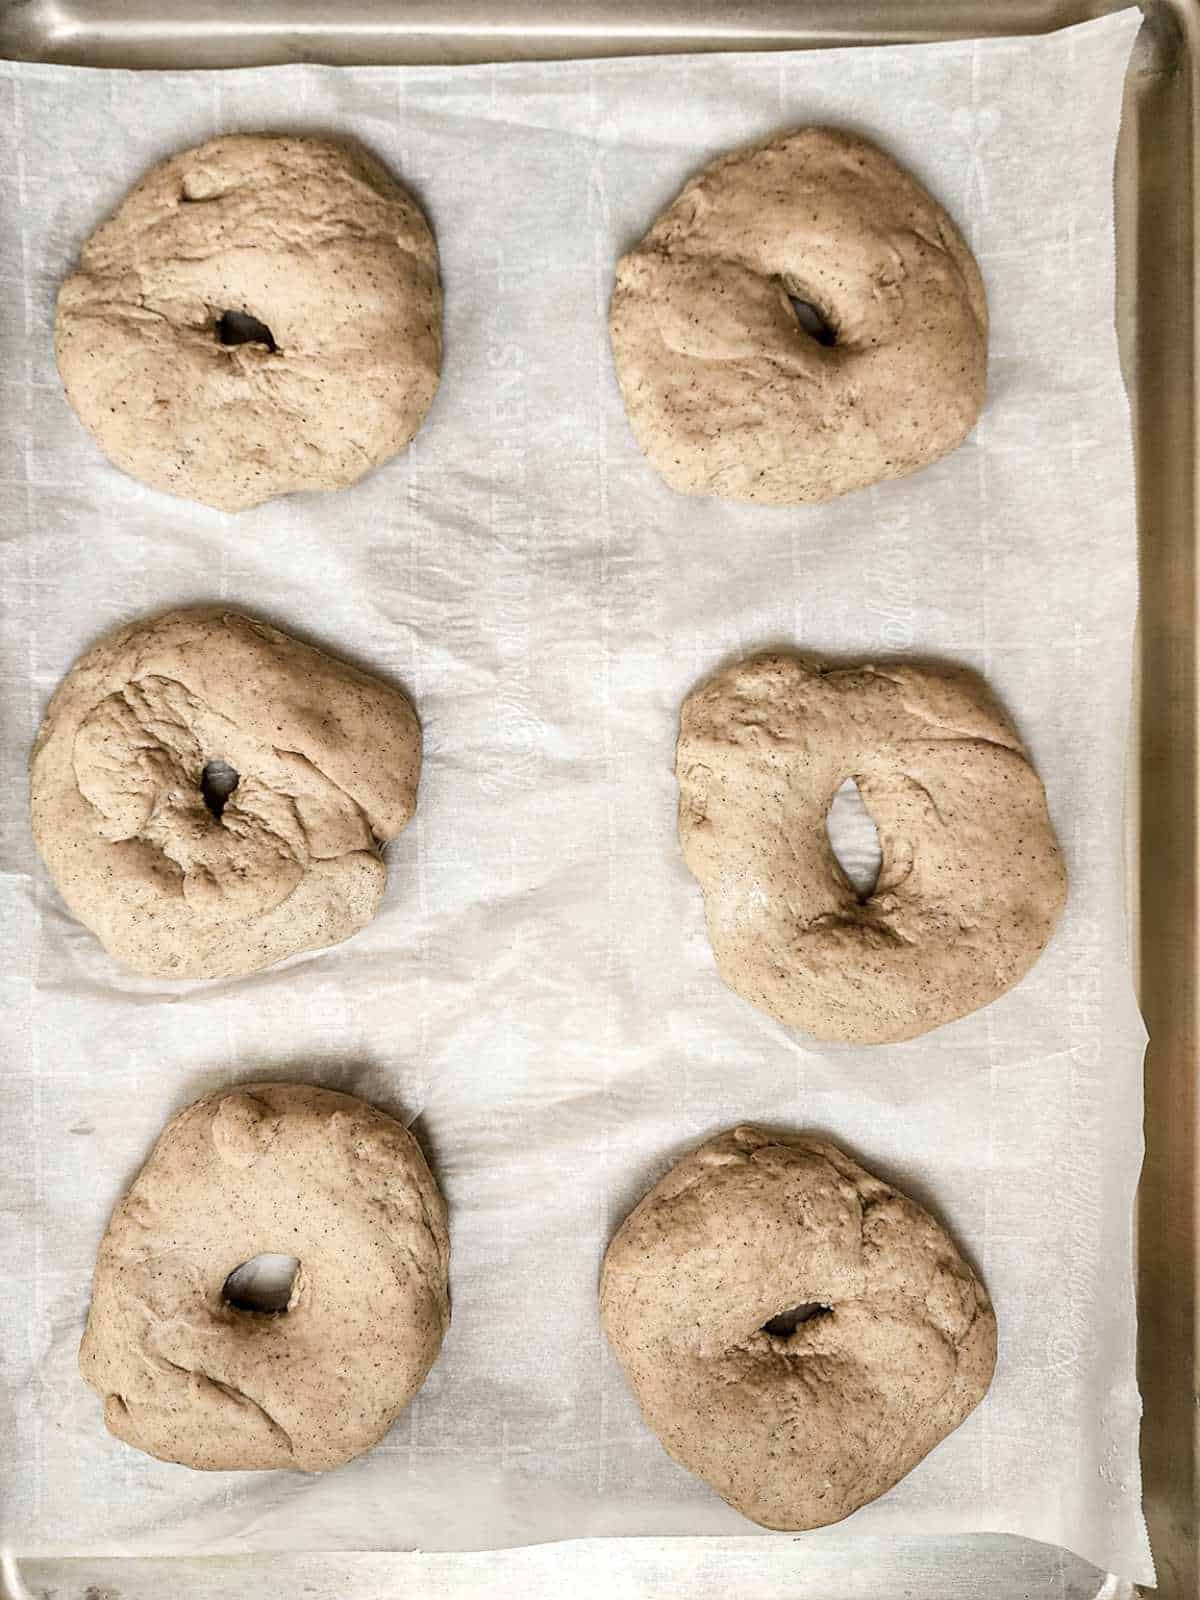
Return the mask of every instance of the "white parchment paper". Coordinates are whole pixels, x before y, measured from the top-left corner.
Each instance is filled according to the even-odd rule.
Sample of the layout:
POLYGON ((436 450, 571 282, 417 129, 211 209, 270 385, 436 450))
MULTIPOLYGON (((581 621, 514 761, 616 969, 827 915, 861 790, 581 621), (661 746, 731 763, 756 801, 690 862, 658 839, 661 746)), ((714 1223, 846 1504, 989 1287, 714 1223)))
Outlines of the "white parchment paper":
POLYGON ((987 1402, 896 1489, 836 1535, 998 1530, 1062 1544, 1127 1577, 1150 1575, 1139 1505, 1130 1206, 1140 1158, 1141 1027, 1131 995, 1121 890, 1122 775, 1136 588, 1129 429, 1113 330, 1112 167, 1123 73, 1137 23, 1128 13, 1047 38, 895 49, 485 68, 141 74, 6 65, 0 76, 3 314, 0 522, 4 531, 3 1092, 0 1102, 0 1531, 29 1554, 497 1547, 576 1536, 750 1534, 748 1525, 666 1457, 644 1426, 598 1330, 594 1290, 604 1243, 639 1194, 691 1143, 742 1118, 825 1131, 942 1216, 986 1277, 1000 1316, 1000 1365, 987 1402), (982 1013, 893 1049, 819 1048, 779 1027, 721 986, 675 837, 672 756, 679 703, 693 683, 731 653, 783 642, 861 659, 908 652, 962 659, 986 673, 1014 713, 1044 778, 1072 876, 1071 906, 1051 947, 1025 983, 982 1013), (357 135, 416 190, 437 230, 446 287, 446 375, 429 420, 410 452, 348 493, 282 501, 234 518, 148 492, 106 465, 65 404, 51 358, 53 296, 86 235, 152 161, 222 131, 267 128, 357 135), (206 1475, 154 1461, 110 1439, 74 1364, 96 1246, 108 1214, 170 1115, 205 1090, 261 1076, 294 1076, 363 1094, 414 1124, 452 1207, 454 1324, 430 1381, 381 1447, 336 1474, 206 1475), (406 685, 425 723, 426 761, 417 820, 389 852, 390 886, 379 919, 353 942, 241 982, 175 986, 122 974, 62 909, 28 839, 22 763, 47 697, 79 651, 111 625, 170 605, 216 599, 245 608, 406 685), (708 157, 779 127, 815 120, 864 130, 912 167, 960 221, 983 266, 993 315, 990 403, 972 440, 933 469, 823 507, 775 511, 682 500, 662 486, 632 443, 612 373, 604 320, 615 258, 708 157))

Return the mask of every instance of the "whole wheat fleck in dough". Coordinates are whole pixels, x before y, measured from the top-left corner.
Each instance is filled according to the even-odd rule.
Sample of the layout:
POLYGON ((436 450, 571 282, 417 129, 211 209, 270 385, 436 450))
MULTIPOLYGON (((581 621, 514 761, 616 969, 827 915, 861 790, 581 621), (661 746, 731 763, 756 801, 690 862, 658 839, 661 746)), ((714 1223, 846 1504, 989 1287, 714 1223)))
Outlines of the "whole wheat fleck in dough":
POLYGON ((765 654, 738 662, 699 686, 685 700, 676 754, 680 839, 685 862, 702 887, 710 939, 721 975, 733 990, 773 1016, 822 1040, 876 1043, 906 1040, 990 1003, 1022 978, 1047 944, 1066 902, 1066 873, 1039 779, 1011 723, 980 679, 966 670, 928 670, 909 665, 832 667, 810 658, 765 654), (876 885, 867 896, 858 895, 833 854, 825 824, 831 800, 846 778, 854 778, 878 832, 883 857, 876 885))
POLYGON ((934 1218, 827 1142, 740 1127, 717 1136, 683 1159, 645 1196, 615 1236, 605 1256, 600 1293, 602 1324, 646 1421, 670 1455, 746 1516, 770 1529, 799 1530, 834 1523, 888 1490, 966 1418, 988 1389, 995 1362, 996 1324, 987 1293, 934 1218))
POLYGON ((55 333, 57 364, 71 405, 110 461, 156 489, 234 512, 292 491, 344 488, 403 449, 420 427, 437 390, 441 357, 441 292, 436 245, 419 205, 368 154, 319 139, 240 135, 218 138, 155 166, 84 245, 79 266, 59 292, 55 333))
POLYGON ((366 925, 377 909, 387 881, 380 847, 403 830, 415 810, 422 738, 415 712, 402 692, 246 616, 214 607, 170 612, 119 629, 93 646, 69 672, 50 702, 30 759, 33 838, 67 906, 116 959, 140 973, 173 978, 212 978, 250 973, 298 952, 339 943, 366 925), (221 809, 205 777, 222 761, 234 770, 238 782, 221 809))
POLYGON ((82 1375, 103 1400, 105 1423, 115 1436, 161 1459, 204 1470, 295 1469, 317 1473, 337 1466, 375 1445, 420 1388, 438 1353, 449 1319, 447 1222, 444 1202, 415 1141, 399 1122, 352 1096, 295 1084, 259 1083, 199 1100, 170 1122, 112 1217, 99 1249, 80 1361, 82 1375), (293 1255, 300 1262, 286 1311, 275 1315, 235 1308, 221 1293, 231 1271, 262 1253, 293 1255))
POLYGON ((977 265, 950 217, 907 172, 869 141, 836 130, 809 126, 722 157, 694 177, 618 267, 609 320, 616 370, 633 434, 653 466, 677 492, 777 505, 826 500, 875 482, 910 473, 956 448, 975 425, 985 394, 988 320, 984 285, 977 265), (790 301, 806 301, 824 320, 827 342, 805 328, 790 301))

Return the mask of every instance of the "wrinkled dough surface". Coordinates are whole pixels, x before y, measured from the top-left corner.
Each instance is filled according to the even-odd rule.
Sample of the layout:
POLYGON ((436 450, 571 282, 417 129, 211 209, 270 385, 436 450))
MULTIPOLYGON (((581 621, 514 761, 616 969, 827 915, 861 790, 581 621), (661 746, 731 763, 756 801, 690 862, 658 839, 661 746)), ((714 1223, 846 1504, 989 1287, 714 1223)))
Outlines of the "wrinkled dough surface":
POLYGON ((610 311, 611 344, 622 395, 636 442, 668 484, 681 493, 771 504, 823 501, 886 478, 905 476, 954 449, 970 433, 985 395, 988 321, 983 277, 951 218, 911 176, 869 141, 827 128, 802 128, 721 158, 694 177, 618 267, 610 311), (813 304, 836 339, 824 344, 802 327, 788 297, 813 304))
POLYGON ((447 1223, 444 1202, 415 1141, 400 1123, 352 1096, 294 1084, 264 1083, 206 1097, 168 1124, 136 1181, 117 1207, 101 1242, 80 1358, 82 1375, 104 1401, 105 1423, 116 1437, 164 1460, 203 1470, 297 1469, 314 1473, 338 1466, 374 1445, 417 1392, 436 1357, 449 1320, 447 1223), (286 1314, 270 1315, 236 1309, 222 1299, 225 1280, 234 1268, 263 1253, 291 1254, 300 1262, 286 1314))
POLYGON ((805 1137, 777 1137, 750 1126, 716 1136, 678 1163, 643 1199, 612 1240, 605 1258, 600 1293, 603 1326, 646 1421, 670 1455, 750 1519, 773 1529, 799 1530, 834 1523, 891 1488, 970 1413, 986 1392, 995 1364, 996 1324, 986 1292, 939 1225, 917 1205, 868 1173, 830 1143, 805 1137), (783 1337, 764 1331, 764 1324, 799 1306, 830 1308, 783 1337))
POLYGON ((436 245, 418 205, 369 155, 316 139, 239 135, 216 139, 155 166, 84 245, 78 269, 59 289, 55 333, 56 360, 70 403, 105 455, 122 470, 152 487, 232 512, 296 490, 330 490, 347 486, 403 449, 420 427, 437 389, 441 356, 441 293, 436 245), (270 330, 276 349, 263 342, 222 343, 220 321, 229 311, 251 316, 270 330))
POLYGON ((770 653, 738 662, 695 689, 684 704, 676 755, 680 839, 685 862, 702 887, 710 939, 721 975, 733 990, 773 1016, 822 1040, 876 1043, 906 1040, 988 1004, 1021 979, 1047 944, 1066 902, 1066 873, 1039 779, 1006 715, 977 677, 964 670, 927 671, 907 664, 831 668, 815 660, 770 653), (834 856, 825 825, 831 800, 846 778, 854 778, 878 832, 883 862, 872 894, 860 899, 834 856))
POLYGON ((415 713, 402 693, 258 622, 218 607, 174 612, 120 629, 91 649, 62 682, 47 711, 31 760, 31 807, 34 839, 68 907, 119 961, 144 974, 183 978, 231 976, 252 972, 299 951, 335 944, 362 928, 376 912, 387 878, 379 848, 403 829, 415 810, 422 741, 415 713), (229 762, 240 778, 217 818, 201 790, 204 769, 215 760, 229 762))

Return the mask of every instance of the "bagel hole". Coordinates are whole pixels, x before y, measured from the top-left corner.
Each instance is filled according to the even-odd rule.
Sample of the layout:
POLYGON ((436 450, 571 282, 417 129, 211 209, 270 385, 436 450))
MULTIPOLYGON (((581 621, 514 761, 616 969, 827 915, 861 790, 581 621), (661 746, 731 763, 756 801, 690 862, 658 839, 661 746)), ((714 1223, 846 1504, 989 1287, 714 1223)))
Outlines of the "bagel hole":
POLYGON ((279 1315, 287 1312, 300 1262, 291 1255, 270 1252, 260 1254, 232 1269, 224 1283, 221 1295, 225 1303, 236 1310, 268 1315, 279 1315))
POLYGON ((832 1313, 832 1307, 822 1303, 803 1303, 770 1319, 762 1325, 761 1331, 779 1338, 788 1338, 800 1325, 832 1313))
POLYGON ((228 800, 240 783, 240 775, 226 760, 214 760, 207 763, 201 771, 200 788, 204 803, 215 819, 220 820, 228 800))
POLYGON ((827 347, 835 345, 837 337, 835 330, 818 307, 811 302, 790 294, 788 298, 797 320, 804 331, 818 343, 827 347))
POLYGON ((227 308, 216 323, 217 338, 223 346, 234 346, 250 343, 265 345, 271 353, 275 353, 278 347, 269 327, 248 313, 227 308))
POLYGON ((856 780, 851 777, 843 782, 833 797, 826 815, 826 832, 833 853, 861 902, 869 899, 877 884, 882 860, 882 850, 877 829, 864 802, 856 780))

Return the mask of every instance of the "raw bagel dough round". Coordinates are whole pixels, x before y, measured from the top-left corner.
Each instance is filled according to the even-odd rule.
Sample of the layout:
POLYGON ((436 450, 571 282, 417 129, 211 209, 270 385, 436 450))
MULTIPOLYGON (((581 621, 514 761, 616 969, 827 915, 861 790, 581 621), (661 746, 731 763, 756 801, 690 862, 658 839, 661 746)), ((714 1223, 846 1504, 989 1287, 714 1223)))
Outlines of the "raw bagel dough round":
POLYGON ((295 1084, 265 1083, 204 1097, 172 1120, 114 1213, 101 1243, 80 1359, 82 1375, 103 1399, 106 1425, 115 1436, 158 1458, 205 1470, 297 1469, 317 1473, 337 1466, 375 1445, 418 1391, 436 1357, 449 1321, 447 1221, 444 1202, 415 1141, 399 1122, 352 1096, 295 1084), (286 1312, 273 1315, 237 1309, 222 1297, 226 1279, 234 1269, 264 1252, 292 1255, 300 1261, 286 1312))
POLYGON ((415 810, 422 734, 404 694, 268 626, 216 607, 171 612, 121 628, 95 645, 70 671, 50 702, 30 760, 33 838, 67 906, 117 960, 142 973, 180 979, 248 974, 297 952, 334 945, 367 925, 377 909, 387 881, 380 847, 402 831, 415 810), (228 762, 240 778, 218 817, 207 805, 201 782, 213 762, 228 762))
POLYGON ((647 1423, 671 1456, 746 1516, 770 1529, 799 1530, 834 1523, 891 1488, 968 1415, 987 1391, 995 1363, 996 1324, 986 1292, 939 1225, 923 1210, 826 1142, 808 1137, 775 1137, 755 1127, 740 1127, 714 1138, 683 1159, 645 1196, 615 1236, 605 1256, 600 1295, 603 1326, 647 1423), (784 1335, 767 1332, 764 1325, 800 1307, 819 1312, 784 1335))
POLYGON ((987 306, 980 270, 950 217, 914 179, 879 149, 859 137, 826 128, 801 128, 721 158, 694 177, 618 267, 609 320, 616 370, 632 431, 653 466, 676 492, 777 505, 826 500, 875 482, 911 473, 954 449, 975 425, 986 386, 987 306), (799 321, 789 296, 816 307, 836 342, 824 344, 799 321))
POLYGON ((767 654, 740 661, 695 689, 684 703, 676 755, 680 839, 685 862, 702 887, 709 935, 721 975, 732 989, 782 1022, 824 1040, 876 1043, 906 1040, 988 1004, 1021 979, 1049 941, 1066 901, 1066 875, 1041 784, 1011 723, 979 679, 965 670, 925 670, 909 665, 831 667, 813 659, 767 654), (846 778, 854 778, 879 834, 883 860, 874 890, 860 898, 836 860, 825 827, 830 802, 846 778))
POLYGON ((441 292, 435 242, 417 203, 371 157, 315 138, 225 136, 177 155, 154 167, 84 245, 79 268, 59 290, 55 334, 57 363, 70 403, 109 460, 152 487, 229 512, 295 491, 342 489, 402 450, 420 427, 436 393, 441 359, 441 292), (256 319, 274 341, 224 342, 247 332, 223 320, 227 311, 256 319))

